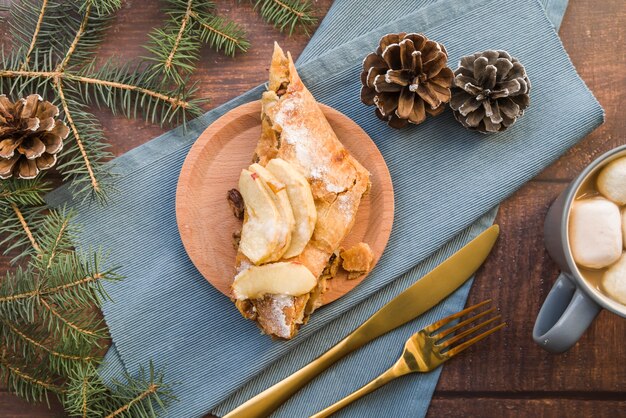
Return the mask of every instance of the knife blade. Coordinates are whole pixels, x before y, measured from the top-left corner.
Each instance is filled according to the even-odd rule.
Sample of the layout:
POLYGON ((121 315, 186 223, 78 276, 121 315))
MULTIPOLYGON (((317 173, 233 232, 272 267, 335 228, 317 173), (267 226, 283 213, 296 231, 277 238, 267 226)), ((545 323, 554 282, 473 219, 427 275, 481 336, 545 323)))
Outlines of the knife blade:
POLYGON ((266 417, 306 384, 341 358, 369 342, 417 317, 427 311, 456 290, 475 273, 489 255, 499 234, 499 225, 493 225, 385 305, 344 339, 319 357, 296 372, 257 395, 227 414, 224 418, 266 417))

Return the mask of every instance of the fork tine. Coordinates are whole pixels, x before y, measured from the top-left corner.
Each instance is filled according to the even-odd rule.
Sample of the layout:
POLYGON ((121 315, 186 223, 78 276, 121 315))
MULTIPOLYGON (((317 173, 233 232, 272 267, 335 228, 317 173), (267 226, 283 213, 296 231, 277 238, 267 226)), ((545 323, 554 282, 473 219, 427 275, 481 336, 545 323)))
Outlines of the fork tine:
POLYGON ((443 326, 458 318, 463 316, 470 312, 487 304, 491 302, 491 298, 482 302, 467 308, 461 311, 451 315, 436 322, 424 328, 423 331, 428 332, 426 333, 431 333, 437 330, 443 326))
POLYGON ((446 329, 438 333, 431 335, 431 337, 437 339, 435 340, 440 340, 459 329, 479 319, 484 316, 494 312, 497 309, 494 307, 490 308, 490 309, 475 315, 460 322, 456 325, 452 327, 446 329))
POLYGON ((497 320, 501 318, 500 314, 471 328, 460 333, 455 335, 447 340, 446 340, 440 344, 438 344, 442 349, 450 346, 453 344, 483 328, 497 320))
POLYGON ((506 326, 506 323, 501 323, 495 327, 490 329, 467 341, 449 350, 445 353, 447 356, 452 357, 458 354, 466 349, 470 346, 474 344, 506 326))

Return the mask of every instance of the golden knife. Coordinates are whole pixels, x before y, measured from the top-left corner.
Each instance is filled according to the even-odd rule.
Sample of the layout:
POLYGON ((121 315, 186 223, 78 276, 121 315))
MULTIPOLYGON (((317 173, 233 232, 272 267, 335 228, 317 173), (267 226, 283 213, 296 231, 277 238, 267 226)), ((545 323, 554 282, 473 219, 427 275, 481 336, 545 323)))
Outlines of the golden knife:
POLYGON ((301 388, 318 375, 344 356, 382 335, 406 323, 427 311, 453 292, 474 274, 488 256, 499 234, 499 225, 493 225, 385 305, 371 317, 336 345, 306 366, 252 398, 229 413, 223 418, 238 418, 265 417, 270 414, 301 388))

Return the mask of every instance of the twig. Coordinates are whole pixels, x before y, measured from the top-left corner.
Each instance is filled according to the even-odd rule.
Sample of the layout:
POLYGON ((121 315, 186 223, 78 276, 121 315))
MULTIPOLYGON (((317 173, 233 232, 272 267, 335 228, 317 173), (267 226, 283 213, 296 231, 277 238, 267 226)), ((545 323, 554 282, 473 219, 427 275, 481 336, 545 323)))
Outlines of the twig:
POLYGON ((193 0, 188 0, 185 14, 183 17, 180 28, 175 41, 173 45, 169 55, 165 63, 164 62, 164 67, 168 69, 172 66, 172 62, 175 54, 179 46, 188 22, 190 18, 192 11, 193 0))
POLYGON ((63 290, 66 290, 73 287, 79 286, 86 283, 94 282, 103 278, 103 274, 98 273, 92 277, 90 276, 84 278, 80 280, 51 288, 42 290, 35 290, 14 295, 0 297, 0 303, 12 301, 20 299, 26 299, 35 296, 40 295, 42 296, 56 293, 63 290))
POLYGON ((204 21, 200 20, 198 15, 196 12, 192 12, 192 17, 196 18, 201 26, 229 40, 238 45, 242 44, 239 40, 223 32, 222 32, 207 24, 204 21))
POLYGON ((4 357, 0 357, 0 364, 4 365, 9 371, 21 379, 42 387, 47 390, 49 390, 58 393, 64 393, 66 390, 50 382, 43 381, 33 377, 28 374, 21 371, 19 367, 14 366, 9 363, 4 357))
POLYGON ((31 243, 32 247, 39 253, 41 252, 41 248, 36 241, 26 221, 18 206, 14 203, 11 202, 11 206, 20 222, 22 227, 31 243))
POLYGON ((44 298, 39 298, 42 304, 51 314, 55 316, 69 327, 82 334, 91 335, 89 336, 97 337, 98 335, 97 333, 89 330, 84 329, 80 327, 68 320, 62 315, 58 312, 47 302, 46 302, 44 298))
POLYGON ((59 78, 57 84, 57 89, 59 96, 67 121, 71 128, 75 139, 86 166, 93 188, 96 193, 100 191, 100 185, 94 173, 89 157, 86 152, 79 132, 71 115, 63 90, 62 82, 59 78))
POLYGON ((139 395, 112 413, 106 416, 105 418, 112 418, 117 416, 121 414, 127 410, 135 403, 139 402, 146 397, 156 392, 159 386, 155 384, 151 384, 148 389, 143 392, 139 395))
POLYGON ((280 6, 288 10, 300 18, 301 18, 305 15, 304 14, 303 12, 299 12, 293 8, 279 0, 271 0, 280 6))
POLYGON ((89 2, 85 10, 85 13, 81 22, 81 24, 62 62, 57 66, 57 71, 62 72, 65 68, 68 62, 76 48, 81 38, 84 34, 90 17, 90 13, 92 5, 92 2, 89 2))
POLYGON ((89 383, 87 376, 83 377, 83 382, 81 390, 82 400, 82 414, 83 418, 88 418, 87 411, 88 413, 87 402, 87 390, 89 383))
POLYGON ((12 324, 10 322, 3 319, 2 321, 7 327, 21 338, 26 341, 35 346, 47 352, 56 357, 72 360, 83 361, 87 362, 93 359, 92 357, 84 357, 66 354, 58 352, 31 338, 23 333, 12 324))
POLYGON ((123 90, 135 91, 144 94, 148 95, 162 101, 167 102, 173 107, 187 108, 189 103, 176 97, 171 97, 161 93, 148 89, 128 84, 115 82, 77 75, 66 72, 52 71, 35 71, 13 70, 0 70, 0 77, 32 77, 53 79, 59 81, 64 79, 81 82, 87 84, 91 84, 111 87, 123 90))
POLYGON ((30 58, 31 54, 35 47, 41 27, 47 6, 49 0, 43 0, 40 12, 36 26, 34 32, 32 36, 30 45, 25 57, 24 61, 20 69, 25 69, 28 65, 30 58))
POLYGON ((63 236, 63 235, 69 224, 69 220, 67 218, 63 223, 56 238, 53 246, 51 250, 49 259, 47 264, 46 269, 49 269, 55 256, 56 256, 56 251, 57 247, 63 236))

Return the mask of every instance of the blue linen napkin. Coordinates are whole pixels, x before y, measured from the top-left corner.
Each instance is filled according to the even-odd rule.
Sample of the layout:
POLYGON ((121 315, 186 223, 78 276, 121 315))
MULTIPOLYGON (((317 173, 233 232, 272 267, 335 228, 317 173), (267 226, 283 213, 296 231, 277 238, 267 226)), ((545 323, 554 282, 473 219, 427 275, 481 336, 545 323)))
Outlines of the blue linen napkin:
MULTIPOLYGON (((174 196, 178 173, 189 147, 206 126, 232 108, 261 96, 261 86, 193 121, 187 135, 176 129, 118 158, 114 164, 120 175, 117 186, 120 192, 107 208, 79 205, 78 221, 85 226, 79 242, 84 246, 106 243, 111 252, 110 264, 121 265, 125 281, 106 288, 115 301, 102 307, 115 344, 109 353, 103 372, 110 377, 126 367, 131 372, 149 359, 166 368, 168 379, 180 382, 176 389, 180 401, 169 408, 169 416, 199 416, 211 410, 222 413, 305 363, 353 329, 357 324, 493 221, 495 210, 475 221, 602 122, 602 110, 576 74, 540 4, 533 0, 511 1, 485 0, 424 2, 396 1, 387 16, 372 20, 341 18, 347 13, 363 14, 374 2, 336 2, 299 62, 301 75, 317 99, 344 112, 362 126, 379 146, 390 168, 396 195, 395 223, 389 246, 375 271, 355 291, 319 311, 293 342, 277 342, 260 335, 254 324, 241 318, 230 302, 207 283, 188 260, 178 236, 174 211, 174 196), (452 67, 461 55, 490 48, 506 49, 525 64, 533 85, 532 104, 526 115, 508 131, 490 138, 463 130, 449 113, 398 133, 375 120, 372 109, 358 103, 360 62, 385 32, 419 31, 447 46, 452 67), (327 53, 323 49, 336 34, 323 35, 340 24, 354 39, 327 53), (568 115, 559 114, 559 102, 573 103, 568 115), (308 48, 322 48, 310 56, 308 48), (355 35, 375 29, 360 37, 355 35)), ((411 333, 433 319, 459 309, 464 304, 469 284, 417 322, 384 337, 339 363, 277 412, 282 416, 302 416, 330 403, 328 387, 338 388, 337 397, 349 392, 389 365, 393 359, 379 354, 399 346, 411 333), (353 369, 355 359, 367 361, 368 367, 353 369)), ((406 379, 373 395, 388 414, 417 416, 424 415, 438 374, 406 379), (410 389, 411 393, 401 397, 397 394, 410 389)), ((345 410, 348 416, 375 415, 374 401, 366 399, 345 410)), ((69 198, 65 189, 50 195, 50 204, 59 204, 69 198)))

